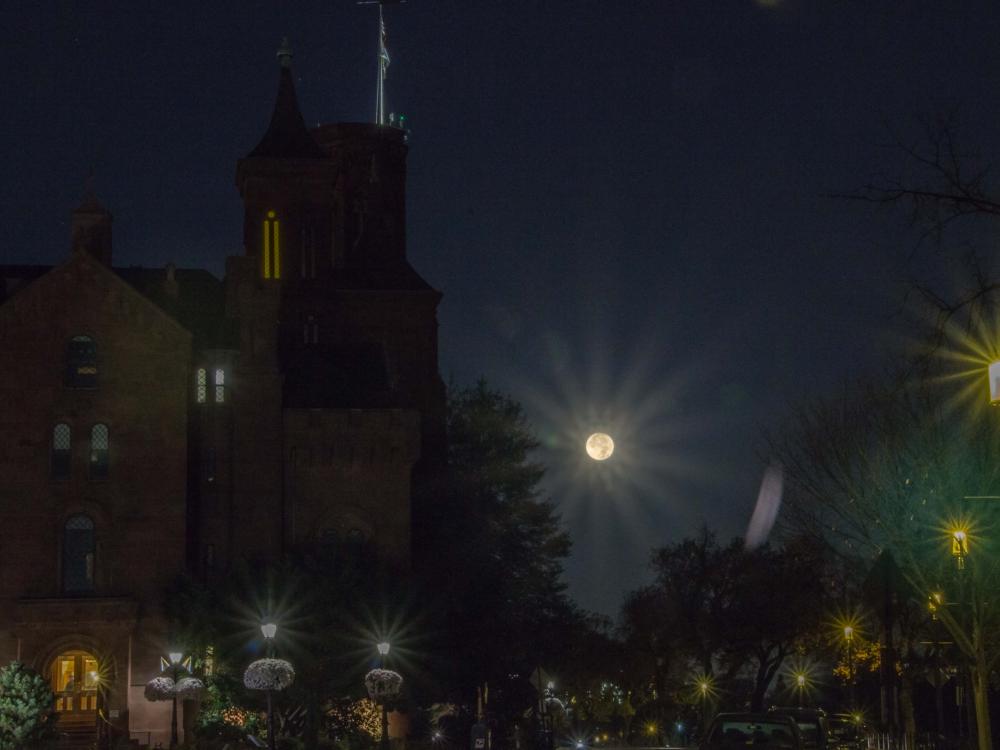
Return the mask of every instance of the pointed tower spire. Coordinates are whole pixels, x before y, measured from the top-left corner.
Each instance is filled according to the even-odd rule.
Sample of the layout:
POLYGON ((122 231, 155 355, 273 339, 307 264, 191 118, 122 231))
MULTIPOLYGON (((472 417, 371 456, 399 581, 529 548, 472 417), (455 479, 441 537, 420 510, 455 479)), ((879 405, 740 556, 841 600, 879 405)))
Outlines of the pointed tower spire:
POLYGON ((324 158, 325 154, 312 137, 306 126, 298 104, 291 69, 292 52, 286 36, 277 53, 280 69, 279 84, 274 108, 268 128, 258 145, 249 153, 247 157, 284 158, 324 158))

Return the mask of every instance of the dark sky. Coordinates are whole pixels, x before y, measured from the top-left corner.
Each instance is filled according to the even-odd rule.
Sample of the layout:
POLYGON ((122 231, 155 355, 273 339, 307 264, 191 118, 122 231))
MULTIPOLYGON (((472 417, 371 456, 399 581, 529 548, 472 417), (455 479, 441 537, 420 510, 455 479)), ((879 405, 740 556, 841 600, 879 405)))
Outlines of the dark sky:
MULTIPOLYGON (((893 217, 826 197, 898 167, 888 127, 912 135, 916 119, 959 108, 967 142, 990 155, 1000 144, 1000 10, 996 2, 744 0, 468 1, 412 0, 389 11, 389 104, 410 119, 409 245, 412 264, 445 295, 441 310, 441 372, 462 385, 482 375, 524 403, 544 445, 539 457, 549 466, 547 486, 576 542, 567 573, 573 594, 586 607, 614 613, 623 592, 644 582, 650 547, 677 540, 705 522, 727 536, 744 530, 764 468, 757 454, 762 430, 777 424, 789 405, 872 368, 899 337, 898 304, 913 242, 893 217), (581 459, 583 438, 599 427, 615 436, 619 450, 605 465, 581 459)), ((57 262, 68 251, 68 218, 93 167, 98 194, 115 215, 116 264, 206 266, 221 275, 225 256, 240 253, 241 207, 233 181, 236 160, 254 146, 269 118, 277 79, 275 50, 282 34, 291 38, 299 97, 307 122, 370 119, 375 85, 375 11, 346 0, 284 2, 59 3, 7 0, 0 10, 0 88, 3 104, 0 262, 57 262)))

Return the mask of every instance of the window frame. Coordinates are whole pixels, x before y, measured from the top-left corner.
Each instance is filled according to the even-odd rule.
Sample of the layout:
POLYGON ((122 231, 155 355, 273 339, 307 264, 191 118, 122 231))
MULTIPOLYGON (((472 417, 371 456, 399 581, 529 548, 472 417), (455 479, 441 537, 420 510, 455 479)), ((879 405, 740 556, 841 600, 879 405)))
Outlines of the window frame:
POLYGON ((88 479, 99 481, 108 480, 110 472, 110 429, 107 423, 99 422, 91 426, 88 459, 88 479), (101 428, 103 428, 104 448, 95 448, 95 442, 101 428))
POLYGON ((68 422, 60 421, 53 425, 50 435, 51 440, 50 447, 50 478, 59 481, 65 481, 72 478, 72 427, 68 422), (67 447, 63 448, 57 447, 57 432, 61 427, 65 427, 67 447), (64 472, 59 470, 64 468, 64 472))
POLYGON ((96 524, 92 516, 84 512, 76 512, 64 519, 61 528, 61 547, 60 588, 63 594, 78 595, 90 594, 96 592, 97 550, 97 541, 96 524), (70 531, 89 531, 89 544, 81 546, 82 558, 70 559, 71 552, 78 552, 71 548, 69 536, 70 531), (82 565, 83 575, 79 577, 85 584, 71 587, 69 582, 71 565, 82 565), (79 528, 71 528, 71 523, 83 520, 90 526, 85 525, 79 528))
POLYGON ((65 360, 64 387, 79 390, 90 390, 98 388, 98 381, 100 370, 98 363, 98 349, 96 340, 88 334, 78 334, 71 337, 66 345, 65 360), (81 372, 84 368, 93 370, 93 372, 81 372))

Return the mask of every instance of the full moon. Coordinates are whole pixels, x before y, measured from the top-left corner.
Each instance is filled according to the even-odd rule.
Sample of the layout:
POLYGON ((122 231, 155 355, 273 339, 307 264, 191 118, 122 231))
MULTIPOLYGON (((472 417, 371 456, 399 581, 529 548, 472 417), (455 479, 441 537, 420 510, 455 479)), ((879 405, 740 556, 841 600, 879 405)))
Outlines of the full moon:
POLYGON ((614 443, 612 439, 609 435, 602 433, 595 433, 590 435, 586 442, 586 451, 591 458, 597 461, 603 461, 609 458, 612 454, 614 450, 614 443))

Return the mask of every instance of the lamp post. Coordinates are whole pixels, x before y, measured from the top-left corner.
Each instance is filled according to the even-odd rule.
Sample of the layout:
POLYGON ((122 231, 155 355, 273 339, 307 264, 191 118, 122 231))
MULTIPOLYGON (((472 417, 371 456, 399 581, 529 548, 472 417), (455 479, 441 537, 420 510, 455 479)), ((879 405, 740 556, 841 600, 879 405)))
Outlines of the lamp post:
POLYGON ((803 705, 803 695, 806 685, 806 676, 803 672, 796 675, 796 684, 798 696, 798 706, 800 709, 803 705))
MULTIPOLYGON (((380 741, 382 750, 388 750, 389 746, 387 706, 384 698, 381 702, 381 734, 380 741)), ((384 669, 385 661, 390 649, 390 644, 386 640, 377 644, 377 648, 379 655, 379 666, 384 669)))
MULTIPOLYGON (((290 662, 269 656, 252 662, 247 668, 244 674, 244 687, 255 690, 262 690, 266 691, 268 746, 270 750, 275 750, 275 728, 272 695, 272 691, 279 691, 285 689, 293 683, 295 675, 294 670, 290 662)), ((273 652, 273 643, 277 630, 277 625, 272 622, 261 623, 260 630, 266 642, 269 654, 273 652)))
POLYGON ((849 700, 850 708, 853 709, 855 704, 855 681, 853 657, 853 643, 854 629, 852 625, 848 624, 843 627, 843 632, 846 644, 846 652, 848 664, 848 678, 849 700))
POLYGON ((701 679, 699 682, 698 687, 701 699, 701 726, 700 728, 702 736, 707 729, 708 724, 707 717, 707 699, 711 687, 708 679, 701 679))
POLYGON ((381 705, 381 733, 380 746, 381 750, 388 750, 389 746, 388 727, 388 702, 397 698, 401 688, 403 680, 402 676, 396 672, 384 668, 385 659, 389 652, 390 644, 384 641, 377 644, 380 666, 368 672, 365 678, 365 684, 371 700, 381 705))
POLYGON ((203 693, 205 685, 202 681, 191 676, 179 680, 181 669, 192 674, 192 658, 179 651, 170 651, 166 657, 160 656, 160 666, 161 676, 155 677, 146 684, 144 694, 148 701, 163 701, 170 700, 172 704, 171 717, 171 732, 170 747, 175 748, 178 743, 177 716, 177 698, 188 699, 196 699, 203 693), (167 672, 171 676, 163 676, 167 672))
MULTIPOLYGON (((161 671, 164 671, 162 667, 167 666, 171 674, 171 678, 176 686, 180 669, 184 668, 185 662, 183 653, 178 651, 173 651, 168 653, 168 660, 165 666, 161 657, 161 671)), ((171 705, 171 729, 170 748, 176 747, 178 743, 177 714, 177 699, 176 692, 172 692, 171 705)))
MULTIPOLYGON (((266 690, 268 738, 268 744, 269 750, 275 750, 274 721, 272 701, 272 691, 269 686, 266 690)), ((274 639, 277 631, 277 625, 272 622, 261 624, 260 629, 266 644, 268 656, 273 658, 274 639)))
POLYGON ((957 569, 961 571, 965 569, 965 559, 968 554, 969 549, 968 534, 965 529, 959 528, 952 531, 952 554, 956 559, 957 569))

